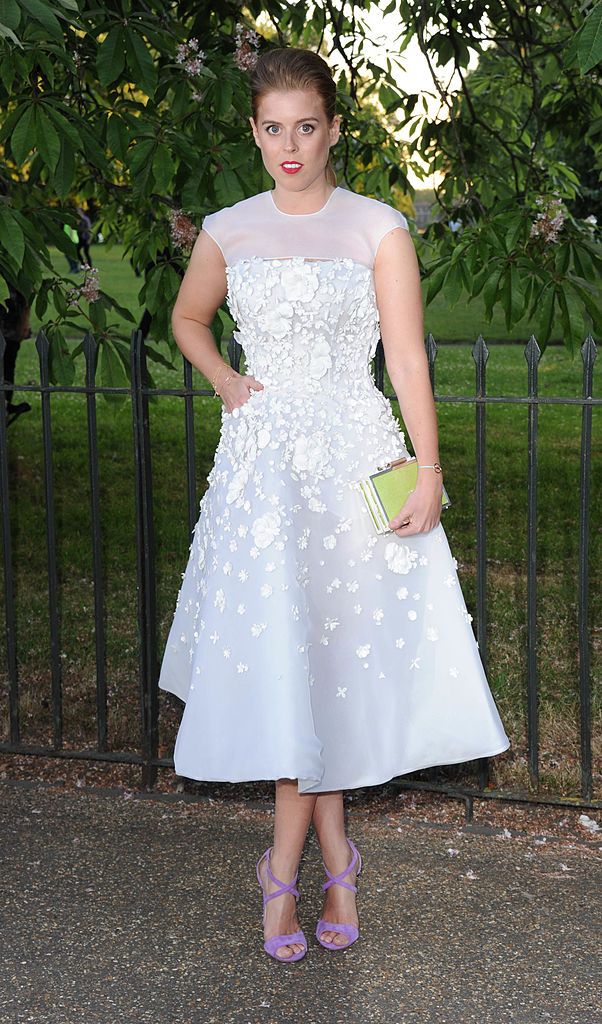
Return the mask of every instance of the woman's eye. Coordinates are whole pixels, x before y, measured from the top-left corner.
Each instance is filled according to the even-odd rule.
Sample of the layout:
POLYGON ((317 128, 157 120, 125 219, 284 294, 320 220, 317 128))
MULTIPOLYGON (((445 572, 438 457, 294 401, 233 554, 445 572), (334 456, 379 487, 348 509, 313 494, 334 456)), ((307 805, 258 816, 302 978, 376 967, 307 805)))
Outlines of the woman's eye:
POLYGON ((306 132, 302 131, 302 134, 308 134, 312 132, 313 130, 313 125, 306 123, 301 126, 301 129, 308 128, 309 128, 309 132, 306 132))
POLYGON ((270 134, 275 134, 270 130, 273 128, 277 129, 278 126, 276 125, 269 125, 266 130, 270 134))

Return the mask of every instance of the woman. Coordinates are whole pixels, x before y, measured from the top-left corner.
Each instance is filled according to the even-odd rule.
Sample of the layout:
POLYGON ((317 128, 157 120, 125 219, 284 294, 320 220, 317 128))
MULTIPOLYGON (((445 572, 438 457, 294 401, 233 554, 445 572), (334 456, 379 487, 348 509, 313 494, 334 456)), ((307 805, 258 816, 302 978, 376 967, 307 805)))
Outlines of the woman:
POLYGON ((324 907, 315 935, 326 949, 346 949, 359 936, 355 895, 362 858, 344 830, 343 789, 382 783, 403 772, 500 753, 509 745, 485 678, 440 517, 442 494, 435 410, 425 355, 418 264, 405 217, 388 205, 337 186, 328 155, 340 135, 334 83, 326 62, 310 51, 288 48, 262 55, 251 76, 253 138, 276 187, 206 216, 173 311, 173 331, 181 351, 212 383, 222 400, 222 430, 194 534, 158 683, 187 702, 174 749, 175 772, 190 778, 231 781, 275 779, 275 840, 258 861, 257 876, 264 894, 264 950, 282 962, 304 957, 308 945, 296 914, 298 866, 310 821, 317 832, 327 873, 324 907), (384 536, 375 534, 356 481, 390 459, 409 455, 391 406, 374 384, 369 365, 381 335, 388 369, 419 464, 418 484, 384 536), (246 375, 232 370, 219 356, 209 326, 226 295, 246 357, 246 375))

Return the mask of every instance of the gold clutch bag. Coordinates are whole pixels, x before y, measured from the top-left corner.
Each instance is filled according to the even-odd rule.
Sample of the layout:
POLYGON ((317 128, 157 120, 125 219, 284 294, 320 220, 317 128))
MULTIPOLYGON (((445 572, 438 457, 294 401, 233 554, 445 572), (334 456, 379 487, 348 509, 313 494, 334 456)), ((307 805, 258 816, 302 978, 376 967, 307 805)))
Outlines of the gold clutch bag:
MULTIPOLYGON (((418 475, 418 463, 415 457, 405 458, 403 457, 392 461, 367 477, 358 481, 359 489, 368 509, 375 529, 378 534, 393 532, 387 523, 400 511, 408 497, 415 488, 418 475)), ((447 491, 443 485, 442 500, 442 508, 448 508, 451 504, 447 491)))

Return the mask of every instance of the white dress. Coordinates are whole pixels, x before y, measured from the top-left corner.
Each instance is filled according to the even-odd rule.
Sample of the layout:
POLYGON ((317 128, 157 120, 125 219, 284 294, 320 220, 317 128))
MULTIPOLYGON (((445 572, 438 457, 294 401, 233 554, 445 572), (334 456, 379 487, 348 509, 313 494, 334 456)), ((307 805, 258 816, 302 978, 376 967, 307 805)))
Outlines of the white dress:
MULTIPOLYGON (((233 782, 297 778, 299 793, 372 786, 418 769, 499 754, 510 746, 488 685, 443 525, 409 538, 376 534, 355 482, 392 458, 410 454, 389 400, 376 387, 369 365, 380 336, 372 266, 381 238, 394 228, 408 229, 404 216, 386 204, 338 186, 318 213, 283 214, 268 190, 204 217, 203 226, 221 248, 227 265, 228 303, 246 359, 246 370, 265 386, 231 414, 222 406, 221 433, 193 537, 162 662, 158 686, 186 702, 174 749, 175 772, 190 779, 233 782)), ((445 481, 453 501, 454 481, 445 481)))

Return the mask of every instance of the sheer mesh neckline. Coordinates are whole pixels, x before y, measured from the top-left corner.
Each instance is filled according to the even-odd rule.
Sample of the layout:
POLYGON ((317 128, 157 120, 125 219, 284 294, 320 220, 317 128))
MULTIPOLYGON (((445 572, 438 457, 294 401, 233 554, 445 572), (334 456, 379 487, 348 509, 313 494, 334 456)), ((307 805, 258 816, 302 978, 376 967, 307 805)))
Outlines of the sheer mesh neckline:
POLYGON ((320 209, 311 213, 303 214, 289 214, 279 209, 275 202, 273 195, 273 190, 268 190, 267 194, 269 197, 273 209, 279 214, 286 217, 309 217, 316 216, 324 212, 329 205, 335 193, 340 190, 340 186, 335 186, 325 203, 320 209))

